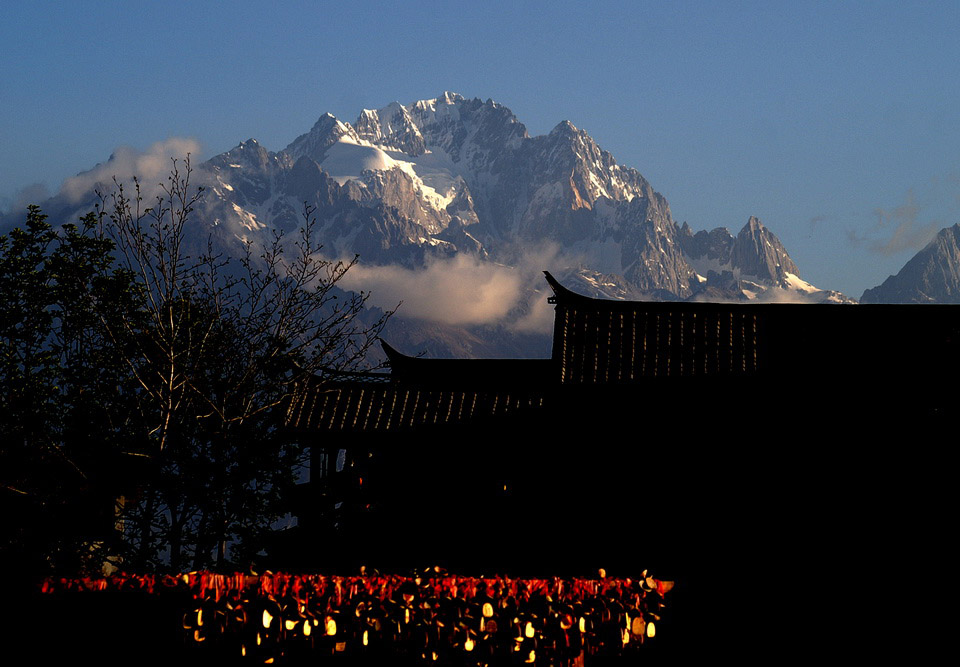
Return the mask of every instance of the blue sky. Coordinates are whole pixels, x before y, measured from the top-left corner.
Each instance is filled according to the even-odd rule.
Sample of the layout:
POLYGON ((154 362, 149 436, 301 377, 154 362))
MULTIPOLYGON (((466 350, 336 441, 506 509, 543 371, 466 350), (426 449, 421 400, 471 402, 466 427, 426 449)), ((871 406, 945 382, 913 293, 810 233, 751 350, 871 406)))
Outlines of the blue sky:
POLYGON ((532 134, 544 133, 564 119, 587 131, 622 164, 637 168, 669 201, 675 218, 701 230, 723 225, 735 232, 754 214, 782 239, 807 281, 856 296, 898 270, 938 228, 960 222, 960 2, 451 2, 138 2, 26 2, 6 0, 0 25, 0 207, 9 208, 58 189, 63 179, 106 159, 121 144, 141 149, 171 137, 194 137, 208 158, 252 136, 271 150, 280 150, 326 111, 352 123, 361 109, 434 97, 446 90, 497 101, 511 108, 532 134))

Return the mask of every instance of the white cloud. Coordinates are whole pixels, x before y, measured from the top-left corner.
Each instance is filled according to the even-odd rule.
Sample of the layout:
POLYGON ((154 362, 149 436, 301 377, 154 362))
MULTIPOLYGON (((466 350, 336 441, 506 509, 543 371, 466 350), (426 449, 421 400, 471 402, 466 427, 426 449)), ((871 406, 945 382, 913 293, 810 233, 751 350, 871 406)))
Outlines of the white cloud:
POLYGON ((398 316, 425 320, 451 325, 502 325, 519 332, 550 332, 553 320, 552 307, 546 303, 547 292, 541 271, 554 263, 556 254, 551 248, 534 253, 526 253, 517 260, 517 266, 509 266, 479 259, 473 255, 460 254, 448 259, 434 259, 423 268, 415 269, 395 265, 375 266, 357 264, 345 276, 342 286, 348 289, 370 291, 372 304, 389 309, 402 302, 398 316))
POLYGON ((133 177, 138 177, 146 197, 153 194, 159 183, 165 180, 170 173, 174 158, 182 163, 189 154, 196 158, 200 152, 200 145, 195 139, 174 137, 154 144, 145 151, 139 151, 126 145, 116 149, 107 162, 99 164, 92 169, 67 179, 61 187, 60 194, 72 202, 77 202, 86 197, 95 189, 107 190, 112 187, 114 179, 132 188, 133 177))
POLYGON ((482 261, 461 253, 450 260, 434 260, 422 269, 411 269, 395 265, 381 266, 355 265, 344 279, 345 288, 371 290, 373 301, 378 305, 387 306, 402 300, 401 314, 405 316, 456 325, 491 323, 502 320, 517 303, 520 290, 519 272, 513 268, 482 261))

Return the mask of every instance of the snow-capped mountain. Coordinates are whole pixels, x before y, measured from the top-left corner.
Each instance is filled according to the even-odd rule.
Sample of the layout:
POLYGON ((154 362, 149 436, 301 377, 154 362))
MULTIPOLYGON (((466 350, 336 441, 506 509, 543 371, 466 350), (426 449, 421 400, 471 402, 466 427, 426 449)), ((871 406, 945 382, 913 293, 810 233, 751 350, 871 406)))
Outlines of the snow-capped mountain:
POLYGON ((657 298, 686 299, 706 295, 718 298, 803 298, 811 300, 842 300, 842 296, 814 288, 799 278, 799 271, 775 236, 754 217, 735 238, 723 229, 695 233, 674 223, 667 201, 634 169, 620 165, 585 132, 564 120, 546 135, 532 137, 509 109, 491 100, 469 99, 450 93, 404 106, 396 102, 377 110, 363 110, 353 125, 325 113, 311 129, 276 154, 250 140, 204 164, 214 182, 204 217, 246 239, 260 230, 287 230, 299 223, 304 201, 316 208, 321 238, 329 252, 343 256, 359 253, 366 264, 402 264, 413 268, 433 257, 448 257, 462 253, 511 264, 525 247, 551 245, 563 266, 547 267, 587 284, 615 283, 613 292, 657 298))
MULTIPOLYGON (((455 329, 459 326, 485 327, 483 337, 496 336, 490 326, 508 324, 512 336, 550 330, 540 270, 549 270, 573 290, 607 298, 656 299, 850 301, 841 294, 817 289, 800 279, 800 272, 776 236, 753 217, 735 237, 724 228, 697 232, 675 223, 667 200, 635 169, 621 165, 584 131, 563 120, 546 135, 532 136, 508 108, 492 100, 470 99, 448 92, 434 99, 363 110, 352 124, 326 114, 280 152, 272 152, 251 138, 195 167, 194 179, 207 188, 192 229, 196 246, 203 249, 210 237, 226 254, 238 252, 245 242, 266 246, 276 232, 291 233, 303 223, 305 206, 311 208, 319 241, 328 257, 360 257, 365 270, 350 273, 367 278, 389 273, 374 290, 395 289, 391 297, 406 304, 400 313, 408 319, 428 321, 436 339, 469 340, 455 329), (459 298, 476 298, 482 302, 459 319, 441 316, 457 306, 459 298), (411 307, 411 294, 447 288, 445 298, 426 295, 430 307, 411 307), (432 268, 431 281, 399 290, 398 284, 432 268), (467 271, 468 278, 440 271, 444 262, 467 271), (479 297, 461 284, 464 280, 478 282, 479 297)), ((66 219, 93 206, 77 198, 75 182, 71 198, 61 195, 44 204, 44 211, 66 219)), ((97 174, 110 168, 109 162, 94 169, 97 174)))

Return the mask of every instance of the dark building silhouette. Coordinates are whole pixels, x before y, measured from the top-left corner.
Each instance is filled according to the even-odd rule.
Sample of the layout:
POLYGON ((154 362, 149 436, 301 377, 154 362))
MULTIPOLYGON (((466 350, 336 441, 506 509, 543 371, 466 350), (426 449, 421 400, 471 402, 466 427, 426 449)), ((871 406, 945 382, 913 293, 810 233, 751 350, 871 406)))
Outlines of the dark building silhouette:
POLYGON ((625 577, 646 567, 678 583, 674 598, 679 636, 690 642, 733 642, 745 650, 795 640, 817 623, 836 638, 879 642, 892 612, 909 625, 911 615, 881 582, 945 576, 947 569, 946 533, 952 502, 949 456, 960 351, 960 311, 951 306, 634 302, 598 300, 572 293, 547 274, 557 307, 551 360, 443 360, 412 358, 385 346, 392 368, 390 374, 320 379, 300 389, 288 412, 287 427, 314 452, 310 480, 298 502, 299 528, 287 556, 291 566, 396 569, 437 564, 469 574, 504 572, 523 575, 590 574, 600 566, 625 577))

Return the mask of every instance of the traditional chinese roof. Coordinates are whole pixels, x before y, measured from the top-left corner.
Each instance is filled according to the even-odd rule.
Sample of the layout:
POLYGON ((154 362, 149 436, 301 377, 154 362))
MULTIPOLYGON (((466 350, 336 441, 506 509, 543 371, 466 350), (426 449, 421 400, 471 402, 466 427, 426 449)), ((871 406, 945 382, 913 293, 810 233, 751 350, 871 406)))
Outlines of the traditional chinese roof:
POLYGON ((925 372, 918 362, 957 369, 960 358, 960 320, 956 306, 944 305, 745 303, 626 301, 595 299, 571 292, 547 272, 545 277, 555 293, 550 302, 556 304, 553 353, 562 384, 593 385, 628 384, 669 377, 746 378, 776 377, 789 381, 798 377, 825 377, 914 377, 925 372))
POLYGON ((287 414, 287 427, 296 430, 375 432, 469 423, 563 403, 560 392, 578 387, 596 392, 608 388, 600 400, 610 405, 635 399, 608 393, 631 386, 649 391, 675 390, 695 377, 699 383, 763 383, 773 379, 792 390, 841 393, 853 387, 875 392, 882 383, 924 381, 936 368, 950 373, 960 370, 960 322, 956 307, 924 305, 869 305, 623 301, 590 298, 570 291, 546 272, 556 308, 552 359, 429 359, 408 356, 383 343, 392 370, 389 375, 360 375, 348 380, 315 379, 298 390, 287 414), (823 377, 834 378, 824 387, 823 377))
POLYGON ((553 359, 558 365, 561 382, 577 384, 611 384, 630 383, 653 377, 714 375, 751 375, 756 373, 762 363, 760 317, 757 310, 740 304, 723 304, 619 301, 594 299, 571 292, 546 272, 547 279, 555 294, 551 301, 557 305, 554 332, 553 359))

